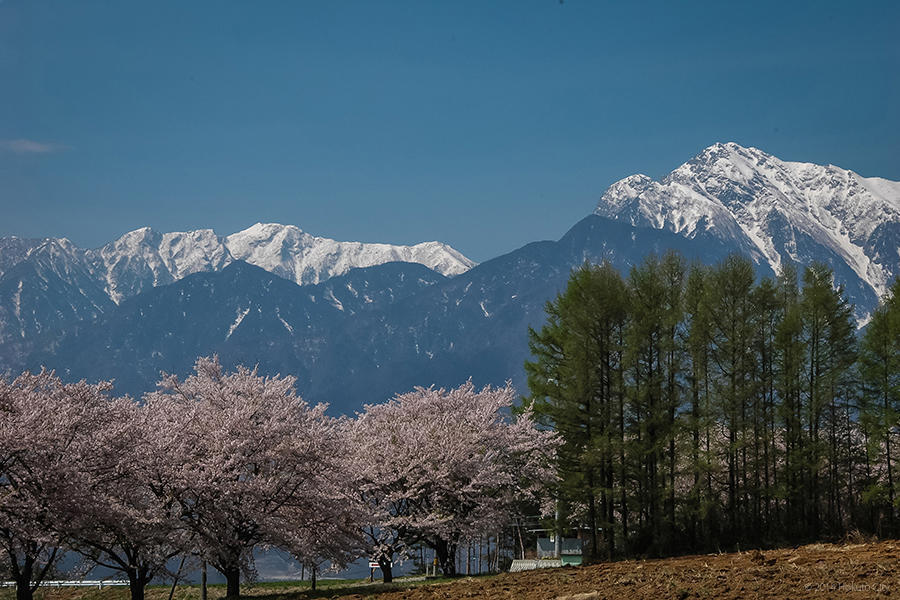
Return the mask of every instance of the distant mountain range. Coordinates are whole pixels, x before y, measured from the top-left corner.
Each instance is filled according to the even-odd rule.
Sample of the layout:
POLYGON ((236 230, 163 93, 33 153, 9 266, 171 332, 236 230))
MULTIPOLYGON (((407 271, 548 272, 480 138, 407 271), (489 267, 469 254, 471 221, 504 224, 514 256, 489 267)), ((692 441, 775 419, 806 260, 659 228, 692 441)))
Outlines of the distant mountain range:
MULTIPOLYGON (((146 227, 130 232, 98 249, 80 249, 64 238, 25 239, 14 237, 0 238, 0 361, 7 355, 17 355, 21 361, 32 349, 39 348, 72 329, 92 322, 109 313, 125 300, 161 286, 169 285, 195 273, 219 272, 237 260, 256 265, 300 285, 313 284, 358 268, 398 261, 421 264, 443 275, 458 275, 476 264, 448 245, 438 242, 426 242, 411 246, 337 241, 310 235, 296 227, 276 224, 257 224, 247 229, 222 238, 210 229, 183 232, 160 233, 146 227)), ((15 360, 7 366, 17 367, 15 360)))
POLYGON ((831 264, 863 323, 889 281, 900 272, 900 183, 860 176, 837 167, 785 162, 760 151, 731 144, 716 144, 657 182, 639 174, 617 182, 604 193, 594 214, 580 221, 559 241, 536 242, 477 266, 448 245, 432 242, 410 246, 340 242, 314 237, 292 226, 259 224, 223 238, 210 230, 161 234, 141 228, 97 250, 80 250, 65 240, 0 238, 0 367, 13 371, 47 365, 69 378, 116 378, 118 391, 138 395, 153 388, 161 370, 186 374, 197 356, 217 352, 226 364, 258 364, 262 372, 295 374, 300 392, 309 400, 331 402, 334 412, 349 412, 417 385, 457 385, 471 376, 476 384, 513 382, 524 391, 523 361, 527 358, 527 329, 544 323, 543 304, 564 287, 571 269, 586 261, 608 260, 624 271, 652 251, 678 250, 689 259, 712 263, 735 251, 750 256, 761 275, 771 275, 787 261, 804 265, 816 259, 831 264))
POLYGON ((40 261, 44 255, 65 256, 65 261, 99 284, 115 304, 150 288, 173 283, 192 273, 218 271, 235 261, 247 262, 301 285, 316 283, 351 269, 398 261, 422 264, 444 275, 458 275, 476 264, 448 245, 438 242, 425 242, 413 246, 337 241, 311 235, 294 226, 258 223, 245 230, 223 237, 208 229, 183 232, 160 233, 146 227, 132 231, 97 249, 79 249, 64 238, 23 239, 15 237, 0 238, 0 276, 18 263, 40 261))

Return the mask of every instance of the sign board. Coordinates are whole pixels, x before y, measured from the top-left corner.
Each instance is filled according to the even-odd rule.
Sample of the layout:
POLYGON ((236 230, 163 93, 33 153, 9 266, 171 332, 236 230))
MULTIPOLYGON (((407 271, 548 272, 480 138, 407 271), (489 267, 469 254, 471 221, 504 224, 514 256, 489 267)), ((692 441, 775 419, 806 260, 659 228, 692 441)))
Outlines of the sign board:
MULTIPOLYGON (((374 561, 370 561, 369 564, 369 568, 373 569, 377 568, 381 568, 378 562, 374 561)), ((389 566, 392 567, 392 561, 390 564, 389 562, 389 566)))

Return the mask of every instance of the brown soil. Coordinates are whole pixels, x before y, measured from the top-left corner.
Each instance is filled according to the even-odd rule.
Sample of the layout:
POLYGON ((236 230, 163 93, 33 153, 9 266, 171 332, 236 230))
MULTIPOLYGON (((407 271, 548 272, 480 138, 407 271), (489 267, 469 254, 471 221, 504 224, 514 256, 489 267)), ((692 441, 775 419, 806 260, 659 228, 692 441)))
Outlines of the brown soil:
MULTIPOLYGON (((781 598, 793 600, 830 598, 849 599, 900 597, 900 540, 868 543, 817 544, 787 549, 690 556, 653 560, 630 560, 583 567, 569 567, 436 582, 402 582, 385 589, 380 583, 321 581, 323 589, 310 593, 308 581, 242 587, 242 596, 250 600, 306 600, 326 598, 333 600, 567 600, 646 599, 654 600, 706 598, 710 599, 781 598)), ((38 590, 35 600, 128 600, 128 588, 65 588, 38 590)), ((172 600, 199 600, 199 586, 179 586, 172 600)), ((147 590, 147 600, 168 600, 168 586, 154 586, 147 590)), ((225 586, 214 586, 210 591, 210 600, 221 600, 225 586)), ((15 590, 0 588, 0 600, 15 600, 15 590)))
POLYGON ((549 569, 485 578, 472 578, 381 593, 368 590, 339 597, 344 600, 424 600, 487 599, 541 600, 662 599, 714 598, 718 599, 769 598, 857 598, 900 597, 900 542, 879 542, 860 544, 817 544, 791 549, 691 556, 654 560, 633 560, 579 567, 549 569))

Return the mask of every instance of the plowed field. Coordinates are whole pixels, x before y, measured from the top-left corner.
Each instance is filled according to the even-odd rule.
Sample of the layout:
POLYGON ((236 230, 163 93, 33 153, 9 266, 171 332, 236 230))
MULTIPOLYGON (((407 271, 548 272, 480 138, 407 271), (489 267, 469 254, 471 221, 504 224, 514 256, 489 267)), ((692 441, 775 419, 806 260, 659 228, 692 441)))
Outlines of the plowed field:
MULTIPOLYGON (((379 583, 322 580, 316 593, 309 590, 309 582, 264 583, 242 587, 242 596, 249 600, 304 600, 316 598, 351 600, 508 600, 690 599, 695 598, 724 599, 779 598, 787 599, 822 598, 851 599, 900 597, 900 540, 869 543, 807 545, 798 548, 723 554, 699 555, 653 560, 629 560, 582 567, 571 567, 434 582, 401 580, 388 588, 379 583)), ((72 588, 50 589, 38 589, 34 600, 128 600, 128 588, 72 588)), ((199 588, 195 585, 179 585, 171 600, 200 600, 199 588)), ((169 600, 170 587, 161 585, 147 588, 147 600, 169 600)), ((209 600, 220 600, 224 595, 224 585, 210 587, 209 600)), ((15 590, 0 588, 0 600, 15 600, 15 590)))
POLYGON ((566 600, 703 598, 730 599, 757 598, 857 598, 900 597, 900 542, 879 542, 875 543, 838 545, 820 544, 771 551, 691 556, 656 560, 626 561, 583 567, 570 567, 501 575, 489 578, 473 578, 382 593, 371 590, 340 596, 344 600, 433 600, 467 599, 566 600))

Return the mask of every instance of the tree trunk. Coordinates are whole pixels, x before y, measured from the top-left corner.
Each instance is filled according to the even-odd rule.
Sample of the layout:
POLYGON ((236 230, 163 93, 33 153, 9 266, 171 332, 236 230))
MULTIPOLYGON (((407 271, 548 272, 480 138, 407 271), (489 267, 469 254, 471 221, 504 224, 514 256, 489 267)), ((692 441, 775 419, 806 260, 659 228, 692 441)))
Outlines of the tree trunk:
MULTIPOLYGON (((618 442, 619 450, 619 463, 620 471, 619 475, 620 485, 620 504, 621 510, 623 551, 627 553, 628 549, 629 523, 626 471, 627 467, 625 442, 626 438, 625 421, 625 410, 624 376, 622 367, 623 353, 619 352, 617 356, 617 364, 621 366, 617 369, 618 391, 618 401, 619 438, 618 442)), ((618 343, 621 347, 622 341, 620 336, 618 343)))
POLYGON ((479 535, 477 550, 477 573, 481 575, 482 569, 482 560, 483 554, 482 541, 482 537, 483 536, 479 535))
POLYGON ((393 581, 392 570, 392 566, 390 561, 385 559, 379 559, 378 562, 383 575, 383 583, 390 583, 393 581))
POLYGON ((136 581, 129 581, 130 599, 133 600, 144 600, 145 594, 146 582, 142 580, 136 581))
MULTIPOLYGON (((894 524, 894 490, 892 466, 891 455, 891 427, 887 427, 885 435, 886 453, 886 461, 888 481, 888 509, 889 535, 894 535, 895 531, 894 524)), ((883 398, 885 415, 889 415, 890 406, 887 393, 885 393, 883 398)))
MULTIPOLYGON (((34 559, 30 556, 26 555, 25 559, 21 565, 16 568, 16 563, 13 561, 13 567, 15 571, 14 576, 16 584, 16 600, 33 600, 33 595, 32 580, 34 564, 34 559)), ((15 556, 11 555, 12 560, 15 561, 15 556)))
MULTIPOLYGON (((594 468, 588 468, 588 521, 590 528, 590 534, 591 548, 589 556, 589 562, 594 563, 599 561, 599 543, 597 535, 597 531, 598 527, 595 491, 594 468)), ((556 530, 557 539, 561 537, 561 527, 557 519, 556 530)))
POLYGON ((20 581, 16 581, 16 600, 33 600, 33 593, 30 581, 26 582, 20 581))
POLYGON ((226 579, 226 600, 237 600, 240 596, 240 570, 238 566, 230 566, 223 571, 223 573, 226 579))
POLYGON ((433 546, 438 558, 439 564, 445 576, 450 577, 457 577, 456 558, 456 544, 451 543, 444 540, 438 540, 433 546))
POLYGON ((145 596, 145 589, 149 579, 143 569, 128 569, 125 572, 129 582, 130 600, 144 600, 145 596))
POLYGON ((183 568, 187 557, 187 555, 182 555, 182 557, 177 571, 172 583, 168 597, 168 600, 172 600, 178 583, 181 577, 183 568))

